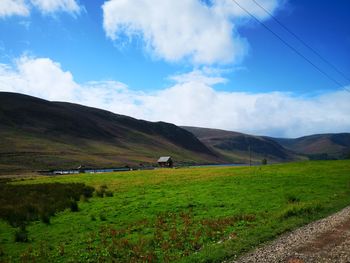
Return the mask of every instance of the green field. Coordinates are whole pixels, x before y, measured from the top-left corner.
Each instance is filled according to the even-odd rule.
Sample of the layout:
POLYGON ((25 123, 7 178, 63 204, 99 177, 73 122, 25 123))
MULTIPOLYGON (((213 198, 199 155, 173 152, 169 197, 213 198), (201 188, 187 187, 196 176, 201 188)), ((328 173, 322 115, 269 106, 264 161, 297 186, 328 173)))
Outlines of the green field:
MULTIPOLYGON (((140 262, 146 261, 159 262, 173 261, 196 262, 219 262, 229 258, 233 258, 282 233, 337 211, 350 204, 350 160, 343 161, 326 161, 293 163, 255 167, 225 167, 203 168, 162 169, 147 171, 138 171, 103 174, 87 174, 51 177, 39 177, 11 182, 13 191, 24 191, 26 185, 54 183, 83 183, 97 190, 91 198, 83 198, 78 202, 79 210, 74 212, 69 207, 58 212, 48 220, 33 219, 26 227, 29 241, 25 242, 15 242, 15 237, 20 227, 11 226, 4 218, 0 223, 0 262, 14 261, 31 262, 140 262)), ((55 204, 55 197, 44 196, 49 203, 55 204)), ((0 213, 4 214, 6 202, 2 202, 0 213)), ((11 195, 1 197, 10 199, 11 195)))

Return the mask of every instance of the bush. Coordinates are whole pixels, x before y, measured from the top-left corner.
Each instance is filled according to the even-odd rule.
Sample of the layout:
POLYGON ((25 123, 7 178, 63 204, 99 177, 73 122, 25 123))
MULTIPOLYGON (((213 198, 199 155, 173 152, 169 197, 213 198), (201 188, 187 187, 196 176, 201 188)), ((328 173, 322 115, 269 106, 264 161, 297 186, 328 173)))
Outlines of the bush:
POLYGON ((26 226, 21 226, 15 233, 15 242, 28 242, 29 240, 28 236, 28 232, 25 227, 26 226))
POLYGON ((78 211, 78 206, 77 202, 81 196, 85 196, 87 198, 92 195, 94 188, 85 185, 81 183, 74 183, 64 184, 60 183, 44 184, 33 184, 29 185, 7 184, 7 181, 0 181, 0 218, 6 220, 12 226, 17 227, 24 225, 31 221, 40 220, 48 224, 50 221, 50 217, 54 215, 57 211, 62 211, 69 207, 73 211, 78 211))
POLYGON ((113 197, 113 192, 111 191, 106 191, 105 194, 106 197, 113 197))
POLYGON ((85 186, 83 189, 83 196, 86 196, 84 197, 89 198, 93 196, 93 192, 96 190, 94 188, 89 186, 85 186))
POLYGON ((75 200, 71 200, 70 206, 70 210, 73 212, 75 212, 79 211, 77 202, 75 200))
POLYGON ((96 196, 99 197, 103 198, 104 196, 105 190, 99 189, 100 190, 96 190, 96 196))
POLYGON ((50 224, 50 216, 47 214, 41 214, 40 216, 40 220, 44 223, 46 224, 50 224))

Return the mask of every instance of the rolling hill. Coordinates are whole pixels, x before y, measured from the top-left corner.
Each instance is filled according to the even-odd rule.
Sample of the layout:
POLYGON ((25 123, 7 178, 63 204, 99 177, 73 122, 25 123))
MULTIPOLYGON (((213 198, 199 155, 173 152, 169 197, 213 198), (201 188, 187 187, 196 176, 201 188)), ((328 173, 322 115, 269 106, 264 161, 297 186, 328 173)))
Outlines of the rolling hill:
POLYGON ((70 103, 58 102, 52 102, 21 94, 4 92, 0 92, 0 173, 59 168, 74 168, 80 165, 91 167, 112 167, 128 165, 155 164, 158 157, 164 155, 172 155, 176 163, 217 163, 221 161, 217 154, 202 143, 191 133, 186 130, 169 123, 144 121, 98 109, 70 103))
POLYGON ((298 153, 306 155, 311 159, 337 159, 346 157, 350 156, 350 133, 340 133, 336 134, 319 134, 307 136, 302 137, 294 139, 276 138, 269 138, 280 144, 284 147, 298 153))
POLYGON ((159 156, 172 155, 176 164, 243 163, 260 163, 264 158, 270 163, 292 161, 306 159, 332 159, 348 157, 350 152, 350 133, 313 135, 294 139, 274 138, 250 135, 231 131, 193 127, 179 127, 169 123, 144 121, 98 109, 65 102, 52 102, 21 94, 5 92, 0 92, 0 174, 47 169, 66 169, 75 168, 81 165, 93 168, 147 165, 155 165, 159 156))
POLYGON ((218 152, 223 158, 231 162, 242 163, 248 163, 250 159, 250 155, 253 163, 261 163, 262 159, 267 159, 268 162, 283 162, 303 159, 304 158, 283 147, 278 143, 270 138, 259 136, 255 136, 236 132, 214 129, 183 126, 183 128, 194 134, 197 138, 214 151, 218 152))

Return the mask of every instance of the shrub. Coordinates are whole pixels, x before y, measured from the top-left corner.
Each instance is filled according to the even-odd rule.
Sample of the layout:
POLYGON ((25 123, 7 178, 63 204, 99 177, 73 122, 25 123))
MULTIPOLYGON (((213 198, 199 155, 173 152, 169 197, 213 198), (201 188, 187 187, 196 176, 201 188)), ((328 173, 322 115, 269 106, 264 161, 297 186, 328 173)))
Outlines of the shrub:
POLYGON ((100 190, 96 190, 96 196, 99 197, 103 198, 104 196, 105 190, 99 189, 100 190))
POLYGON ((85 186, 83 189, 83 196, 86 196, 84 197, 89 198, 93 196, 93 192, 96 190, 94 188, 89 186, 85 186))
POLYGON ((111 191, 106 191, 105 194, 106 197, 113 197, 113 192, 111 191))
POLYGON ((43 223, 48 224, 50 224, 50 216, 48 214, 44 214, 44 213, 40 215, 40 219, 43 223))
POLYGON ((26 226, 21 226, 17 231, 16 229, 15 236, 15 242, 28 242, 29 240, 28 236, 28 232, 25 227, 26 226))
POLYGON ((73 212, 77 212, 79 209, 78 210, 78 205, 76 201, 75 200, 71 200, 70 206, 70 210, 73 212))
POLYGON ((22 185, 14 184, 7 184, 7 181, 0 181, 0 218, 6 220, 12 226, 17 227, 24 225, 28 222, 37 220, 41 220, 45 223, 50 223, 50 217, 57 212, 69 208, 73 211, 78 211, 78 207, 77 202, 81 196, 85 196, 87 198, 92 195, 94 188, 85 185, 81 183, 76 183, 62 184, 62 183, 22 185))

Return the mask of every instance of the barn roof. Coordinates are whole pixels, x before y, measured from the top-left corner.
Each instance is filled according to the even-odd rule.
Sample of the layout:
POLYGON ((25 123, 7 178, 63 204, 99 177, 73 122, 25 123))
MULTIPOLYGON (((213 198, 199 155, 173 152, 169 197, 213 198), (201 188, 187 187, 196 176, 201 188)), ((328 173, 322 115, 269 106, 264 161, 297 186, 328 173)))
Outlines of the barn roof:
POLYGON ((167 162, 172 158, 170 156, 166 156, 164 157, 160 157, 157 162, 167 162))

